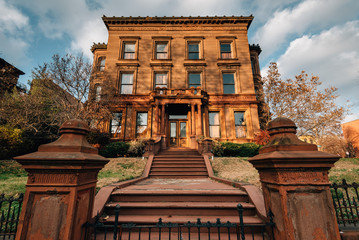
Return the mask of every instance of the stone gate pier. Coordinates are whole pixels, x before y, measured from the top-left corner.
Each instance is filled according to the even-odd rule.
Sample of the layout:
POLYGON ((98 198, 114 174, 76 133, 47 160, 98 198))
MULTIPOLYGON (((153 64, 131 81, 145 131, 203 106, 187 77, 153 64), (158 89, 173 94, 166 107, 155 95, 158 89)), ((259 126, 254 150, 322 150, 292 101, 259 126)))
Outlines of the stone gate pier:
POLYGON ((61 136, 58 140, 52 143, 40 146, 37 152, 21 156, 15 158, 23 167, 28 173, 28 179, 26 187, 26 191, 17 231, 16 240, 22 240, 77 240, 81 238, 81 228, 84 223, 90 220, 92 213, 98 171, 109 161, 97 154, 97 149, 92 147, 86 140, 86 136, 89 131, 88 126, 83 122, 79 120, 71 120, 66 122, 61 126, 60 131, 61 136))
POLYGON ((329 188, 328 171, 340 157, 338 156, 318 151, 316 145, 303 142, 296 137, 296 125, 290 119, 284 118, 278 118, 268 123, 268 128, 270 136, 270 142, 260 150, 260 154, 250 159, 249 160, 259 172, 264 196, 266 209, 273 211, 276 226, 274 230, 275 239, 284 240, 339 240, 340 236, 331 195, 329 188))

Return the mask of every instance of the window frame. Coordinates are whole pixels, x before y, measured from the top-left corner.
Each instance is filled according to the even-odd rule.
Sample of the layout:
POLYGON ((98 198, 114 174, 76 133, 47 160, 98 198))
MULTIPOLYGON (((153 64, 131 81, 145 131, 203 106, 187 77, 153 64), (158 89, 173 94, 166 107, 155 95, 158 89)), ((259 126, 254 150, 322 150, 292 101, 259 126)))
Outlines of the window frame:
POLYGON ((155 59, 158 60, 168 60, 169 58, 169 45, 168 41, 157 41, 155 44, 155 59), (166 50, 168 51, 160 52, 158 51, 157 46, 159 45, 165 45, 167 49, 166 50), (164 53, 166 54, 166 58, 158 58, 158 54, 164 54, 164 53))
POLYGON ((234 41, 238 38, 234 36, 220 36, 216 37, 218 40, 218 60, 232 60, 237 59, 236 45, 236 41, 234 41), (222 56, 221 45, 223 44, 230 44, 231 54, 232 55, 228 58, 223 58, 222 56))
POLYGON ((102 90, 102 86, 99 84, 95 84, 95 102, 99 102, 101 99, 102 90))
POLYGON ((209 131, 208 133, 210 138, 221 138, 221 114, 219 110, 215 110, 213 111, 209 111, 208 114, 208 131, 209 131), (218 115, 218 124, 215 125, 211 125, 210 116, 210 115, 214 113, 217 113, 218 115), (218 126, 218 130, 219 136, 217 137, 212 136, 211 131, 211 126, 218 126))
POLYGON ((234 127, 235 135, 234 135, 236 139, 247 138, 247 124, 246 115, 246 111, 237 110, 233 110, 234 127), (236 113, 243 113, 243 120, 242 124, 237 124, 236 121, 236 113), (237 127, 244 127, 244 136, 238 136, 237 133, 237 127))
MULTIPOLYGON (((153 83, 154 81, 153 89, 156 89, 157 88, 156 84, 157 86, 156 80, 157 80, 156 76, 160 74, 166 75, 167 77, 166 79, 167 81, 165 89, 166 87, 168 90, 169 86, 169 72, 167 71, 155 71, 154 74, 153 79, 154 77, 154 79, 153 83)), ((160 85, 165 85, 163 84, 157 84, 160 85)), ((163 88, 163 87, 159 87, 162 88, 163 88)))
POLYGON ((196 88, 199 86, 202 89, 202 72, 193 71, 195 72, 193 72, 191 71, 187 73, 187 84, 188 88, 191 88, 191 85, 197 85, 198 85, 196 88), (191 84, 190 82, 190 75, 193 74, 198 74, 200 77, 200 81, 199 85, 198 84, 191 84))
POLYGON ((153 44, 152 51, 152 60, 159 61, 166 61, 171 60, 171 41, 172 37, 168 36, 153 36, 152 39, 153 44), (157 58, 157 44, 164 44, 164 42, 167 46, 167 58, 157 58))
POLYGON ((136 111, 136 115, 135 132, 135 137, 139 137, 139 136, 141 137, 146 136, 148 131, 145 131, 149 129, 149 123, 148 125, 149 117, 149 112, 147 111, 136 111), (139 114, 146 114, 147 118, 146 116, 146 125, 139 125, 138 122, 138 118, 139 114), (146 126, 146 127, 140 134, 138 131, 138 127, 142 127, 140 126, 146 126))
POLYGON ((123 45, 122 54, 122 59, 127 60, 133 60, 137 59, 136 48, 136 42, 130 41, 124 41, 122 47, 123 45), (132 44, 134 45, 134 51, 132 52, 126 52, 126 45, 129 45, 132 44), (128 53, 133 54, 133 58, 126 58, 126 54, 128 53))
POLYGON ((120 74, 118 93, 122 95, 130 95, 135 94, 134 90, 135 80, 135 72, 131 71, 132 72, 122 71, 121 70, 120 74), (123 82, 123 75, 126 74, 132 74, 132 84, 125 84, 121 83, 123 82), (127 85, 132 85, 132 88, 131 93, 122 93, 122 86, 124 85, 129 86, 127 85))
POLYGON ((118 111, 120 112, 112 112, 112 118, 110 120, 109 128, 109 132, 112 138, 113 137, 120 135, 122 132, 122 123, 124 116, 122 115, 124 115, 122 111, 118 111), (114 115, 116 114, 121 114, 121 118, 120 121, 115 120, 117 121, 115 122, 119 123, 116 125, 118 129, 118 125, 120 127, 120 131, 116 132, 114 132, 112 131, 113 127, 114 115))
POLYGON ((120 47, 119 60, 126 61, 134 61, 138 60, 138 56, 139 44, 140 37, 138 36, 120 36, 120 47), (125 43, 126 44, 128 43, 135 43, 135 47, 134 58, 132 59, 128 59, 124 58, 125 43))
POLYGON ((222 86, 222 93, 225 94, 235 94, 237 93, 236 86, 236 72, 230 71, 231 72, 223 71, 221 72, 222 86), (233 84, 228 84, 226 83, 225 85, 224 80, 224 79, 223 75, 225 74, 232 74, 233 76, 233 84), (225 93, 225 89, 224 86, 226 85, 233 85, 234 93, 225 93))
POLYGON ((105 68, 106 61, 106 57, 104 56, 99 56, 97 61, 98 65, 98 71, 100 72, 104 72, 105 68))
POLYGON ((204 60, 204 48, 203 50, 204 44, 204 37, 202 36, 186 36, 184 37, 185 41, 185 60, 188 61, 193 61, 204 60), (189 45, 191 44, 198 44, 198 59, 190 59, 189 56, 189 45))

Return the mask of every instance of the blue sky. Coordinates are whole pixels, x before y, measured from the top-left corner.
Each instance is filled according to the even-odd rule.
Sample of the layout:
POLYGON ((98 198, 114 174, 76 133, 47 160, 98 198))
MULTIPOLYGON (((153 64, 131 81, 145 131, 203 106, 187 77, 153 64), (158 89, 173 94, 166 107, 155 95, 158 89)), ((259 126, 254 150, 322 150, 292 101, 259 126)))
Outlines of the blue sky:
POLYGON ((344 121, 359 119, 359 0, 353 0, 247 0, 93 0, 0 0, 0 56, 26 73, 19 81, 26 84, 31 78, 31 70, 35 67, 49 61, 53 54, 82 53, 92 61, 92 55, 90 48, 93 42, 107 42, 107 33, 106 28, 101 19, 101 15, 112 16, 199 16, 248 15, 253 14, 255 18, 249 30, 249 43, 259 43, 262 49, 260 60, 262 76, 266 76, 266 69, 271 61, 277 62, 283 78, 293 77, 303 70, 310 74, 318 75, 323 83, 324 87, 335 86, 339 89, 340 96, 337 103, 343 105, 348 101, 353 105, 351 114, 344 121))

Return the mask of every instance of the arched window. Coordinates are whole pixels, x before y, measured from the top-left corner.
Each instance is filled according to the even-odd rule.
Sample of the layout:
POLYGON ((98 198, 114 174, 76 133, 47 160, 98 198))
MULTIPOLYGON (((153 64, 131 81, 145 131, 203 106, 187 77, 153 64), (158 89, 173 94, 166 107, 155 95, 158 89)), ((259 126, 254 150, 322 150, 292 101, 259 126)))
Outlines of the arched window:
POLYGON ((106 59, 105 57, 101 57, 98 59, 98 63, 99 71, 104 71, 105 67, 105 63, 106 59))

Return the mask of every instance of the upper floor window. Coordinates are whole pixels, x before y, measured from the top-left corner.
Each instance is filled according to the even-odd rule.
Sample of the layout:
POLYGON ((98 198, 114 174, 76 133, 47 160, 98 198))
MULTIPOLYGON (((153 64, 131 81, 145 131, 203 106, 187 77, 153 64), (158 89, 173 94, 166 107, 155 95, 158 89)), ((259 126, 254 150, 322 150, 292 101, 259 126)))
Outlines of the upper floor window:
POLYGON ((133 93, 133 89, 134 75, 133 73, 122 73, 121 76, 121 82, 120 93, 123 94, 131 94, 133 93))
POLYGON ((137 113, 136 124, 136 136, 140 135, 144 135, 147 128, 148 114, 147 112, 139 112, 137 113))
POLYGON ((189 73, 188 76, 189 84, 189 88, 194 87, 196 88, 201 86, 201 74, 199 73, 189 73))
POLYGON ((105 57, 100 57, 98 60, 98 67, 99 71, 104 71, 105 67, 105 63, 106 59, 105 57))
POLYGON ((199 43, 197 42, 189 42, 188 45, 188 59, 197 59, 201 58, 198 56, 200 55, 199 48, 199 43))
POLYGON ((232 58, 231 43, 227 42, 221 42, 220 45, 220 53, 221 59, 228 59, 232 58))
POLYGON ((136 43, 134 42, 126 42, 124 43, 123 52, 123 59, 135 59, 135 53, 136 43))
POLYGON ((219 112, 209 112, 209 134, 211 138, 219 138, 220 136, 220 125, 219 116, 219 112))
POLYGON ((168 80, 168 73, 155 73, 155 85, 154 87, 156 88, 158 87, 163 88, 167 88, 168 80))
POLYGON ((110 124, 110 130, 111 134, 117 134, 121 132, 122 118, 122 112, 115 112, 117 113, 112 113, 112 118, 110 124))
POLYGON ((235 124, 236 139, 237 138, 242 138, 246 137, 246 129, 245 116, 245 112, 239 111, 238 112, 234 112, 235 124))
POLYGON ((168 43, 166 42, 157 42, 156 45, 156 56, 155 54, 156 59, 168 59, 168 43))
POLYGON ((96 85, 95 90, 95 101, 97 102, 101 100, 101 95, 102 87, 100 85, 96 85))
POLYGON ((235 92, 235 86, 234 73, 222 73, 223 83, 223 93, 226 94, 234 94, 235 92))

